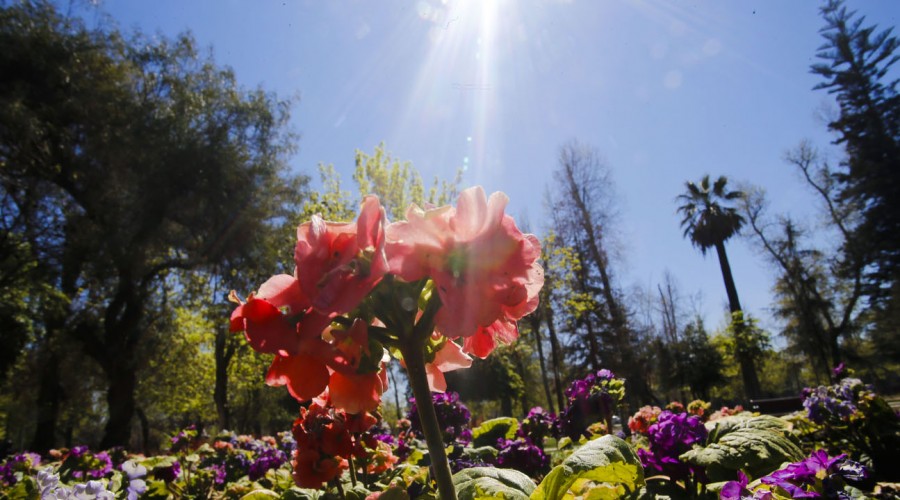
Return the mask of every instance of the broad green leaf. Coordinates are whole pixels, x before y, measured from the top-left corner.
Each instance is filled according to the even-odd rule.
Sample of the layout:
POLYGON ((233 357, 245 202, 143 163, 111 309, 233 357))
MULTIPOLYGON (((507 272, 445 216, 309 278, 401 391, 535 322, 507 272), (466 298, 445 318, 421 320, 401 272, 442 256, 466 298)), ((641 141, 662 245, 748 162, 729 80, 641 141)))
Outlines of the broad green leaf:
POLYGON ((287 490, 286 490, 282 496, 282 500, 318 500, 325 494, 318 490, 301 488, 294 486, 287 490))
POLYGON ((381 500, 410 500, 409 496, 405 489, 398 486, 390 486, 382 492, 378 498, 381 500))
POLYGON ((268 500, 272 498, 280 498, 280 494, 270 490, 260 489, 251 492, 241 497, 241 500, 268 500))
POLYGON ((477 448, 464 448, 462 452, 464 456, 471 458, 475 458, 487 461, 491 460, 497 457, 499 451, 495 448, 491 446, 485 446, 477 448))
POLYGON ((453 476, 453 481, 459 500, 471 500, 487 498, 497 498, 509 500, 527 500, 529 496, 535 489, 535 484, 528 476, 516 470, 487 467, 473 467, 461 471, 453 476))
POLYGON ((472 431, 473 440, 471 445, 476 448, 487 446, 496 446, 497 440, 502 438, 509 439, 514 439, 518 428, 518 420, 512 417, 501 417, 485 421, 472 431))
POLYGON ((637 456, 626 442, 615 436, 607 435, 598 439, 590 441, 580 448, 551 470, 531 496, 532 500, 555 500, 575 496, 568 492, 574 487, 588 498, 609 498, 612 489, 622 488, 618 496, 629 491, 634 491, 644 484, 643 469, 637 456), (594 489, 601 490, 594 493, 594 489))
POLYGON ((696 465, 706 467, 708 477, 713 482, 730 480, 736 477, 736 471, 741 470, 753 478, 767 474, 779 468, 782 463, 799 461, 806 457, 790 433, 787 422, 777 417, 762 415, 753 417, 737 416, 727 417, 714 423, 708 437, 706 446, 688 451, 679 457, 682 461, 696 465))

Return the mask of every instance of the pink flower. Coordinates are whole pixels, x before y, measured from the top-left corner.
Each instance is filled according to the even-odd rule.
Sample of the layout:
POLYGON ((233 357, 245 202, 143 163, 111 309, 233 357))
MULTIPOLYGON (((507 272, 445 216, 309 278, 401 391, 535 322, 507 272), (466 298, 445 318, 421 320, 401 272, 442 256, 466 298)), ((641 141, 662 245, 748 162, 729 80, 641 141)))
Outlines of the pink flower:
POLYGON ((464 353, 461 347, 454 342, 448 340, 435 355, 434 359, 431 363, 427 363, 425 367, 428 381, 431 391, 436 392, 445 392, 447 388, 447 384, 443 373, 463 368, 469 368, 472 363, 472 359, 464 353))
POLYGON ((496 338, 507 343, 517 337, 515 321, 537 308, 539 291, 543 283, 543 270, 536 260, 540 257, 540 244, 535 236, 523 234, 516 226, 511 216, 504 213, 508 199, 505 194, 496 192, 488 199, 480 186, 462 191, 456 208, 446 207, 424 210, 414 205, 407 211, 407 221, 388 225, 386 250, 388 255, 390 271, 406 281, 413 281, 428 277, 433 279, 443 305, 436 315, 436 330, 450 338, 479 336, 474 341, 468 341, 464 350, 480 357, 490 354, 496 338))
POLYGON ((375 287, 387 270, 387 262, 384 252, 384 235, 385 213, 376 196, 365 196, 358 220, 352 223, 337 223, 325 222, 320 216, 313 216, 312 221, 299 226, 297 232, 298 240, 295 249, 296 276, 304 293, 310 298, 311 304, 320 313, 332 316, 349 312, 375 287))

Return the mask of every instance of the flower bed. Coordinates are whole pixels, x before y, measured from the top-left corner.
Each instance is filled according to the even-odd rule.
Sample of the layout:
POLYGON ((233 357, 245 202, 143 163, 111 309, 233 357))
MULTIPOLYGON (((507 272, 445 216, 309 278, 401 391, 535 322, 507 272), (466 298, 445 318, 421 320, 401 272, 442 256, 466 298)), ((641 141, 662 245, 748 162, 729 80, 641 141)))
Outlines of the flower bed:
MULTIPOLYGON (((560 418, 534 407, 524 419, 497 418, 470 428, 470 414, 454 393, 434 393, 433 398, 459 498, 500 495, 504 498, 657 498, 662 495, 674 498, 771 499, 796 498, 896 498, 896 473, 892 463, 873 462, 880 448, 899 437, 897 414, 884 412, 884 401, 858 380, 847 377, 834 385, 805 390, 805 410, 782 418, 725 408, 712 412, 706 402, 672 403, 665 409, 647 406, 638 410, 627 424, 631 435, 610 434, 606 419, 621 401, 621 380, 606 370, 575 381, 567 391, 568 403, 560 418), (875 431, 868 441, 859 436, 875 431)), ((404 498, 434 498, 437 494, 416 406, 392 429, 372 413, 350 414, 316 400, 301 412, 291 431, 272 437, 241 436, 226 432, 204 437, 191 427, 174 434, 168 452, 148 458, 119 449, 100 451, 81 446, 54 451, 45 457, 26 452, 7 457, 0 467, 0 494, 4 498, 404 498)))

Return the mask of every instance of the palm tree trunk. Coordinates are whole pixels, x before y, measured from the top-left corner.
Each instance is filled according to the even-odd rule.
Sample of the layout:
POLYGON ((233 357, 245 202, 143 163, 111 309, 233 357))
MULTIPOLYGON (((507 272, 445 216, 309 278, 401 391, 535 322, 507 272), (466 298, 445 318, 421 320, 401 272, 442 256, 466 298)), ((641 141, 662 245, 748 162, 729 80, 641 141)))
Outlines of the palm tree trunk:
POLYGON ((715 246, 725 286, 731 314, 742 311, 729 263, 723 242, 720 241, 715 244, 715 246))
MULTIPOLYGON (((738 362, 740 366, 744 388, 747 397, 751 399, 758 398, 761 393, 758 377, 754 361, 740 345, 736 346, 738 362)), ((733 317, 736 313, 743 313, 739 300, 725 249, 724 242, 720 241, 715 246, 727 293, 730 311, 733 317)), ((742 329, 746 327, 744 321, 734 322, 735 332, 738 342, 742 342, 742 329)))

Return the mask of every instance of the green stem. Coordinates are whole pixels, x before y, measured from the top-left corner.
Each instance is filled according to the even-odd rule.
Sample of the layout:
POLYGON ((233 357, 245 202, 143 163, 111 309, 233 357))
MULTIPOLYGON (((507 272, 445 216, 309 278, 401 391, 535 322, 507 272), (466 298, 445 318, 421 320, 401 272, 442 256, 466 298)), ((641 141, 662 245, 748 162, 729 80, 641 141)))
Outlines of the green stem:
POLYGON ((452 479, 452 475, 447 458, 440 428, 427 380, 425 368, 423 340, 414 337, 403 344, 401 350, 406 367, 410 384, 413 390, 419 417, 431 460, 431 465, 441 500, 456 500, 456 494, 452 479))
POLYGON ((348 456, 348 460, 351 482, 354 488, 356 487, 357 483, 357 473, 354 461, 352 456, 348 456))

